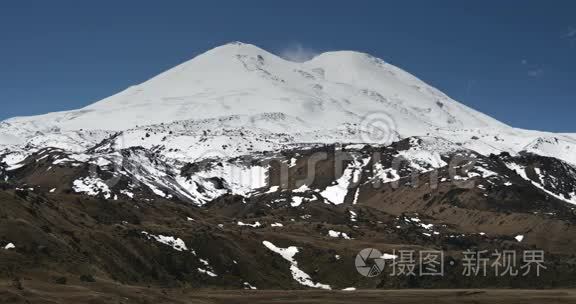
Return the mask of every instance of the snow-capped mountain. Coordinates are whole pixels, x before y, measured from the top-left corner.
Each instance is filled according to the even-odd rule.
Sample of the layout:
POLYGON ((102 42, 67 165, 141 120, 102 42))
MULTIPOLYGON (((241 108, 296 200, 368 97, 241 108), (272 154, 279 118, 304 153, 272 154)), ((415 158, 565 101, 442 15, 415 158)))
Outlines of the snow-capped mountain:
MULTIPOLYGON (((47 147, 70 139, 70 132, 87 131, 117 131, 140 129, 145 126, 183 122, 191 128, 185 131, 217 127, 243 128, 256 133, 283 133, 291 135, 294 142, 387 142, 404 137, 440 134, 464 145, 487 152, 500 151, 518 152, 540 137, 552 137, 552 135, 513 129, 450 98, 441 92, 399 68, 366 54, 350 51, 326 52, 303 64, 288 61, 250 44, 230 43, 210 50, 143 83, 81 109, 36 116, 7 119, 0 126, 0 143, 7 144, 23 143, 32 140, 47 147), (38 135, 62 138, 51 140, 33 138, 38 135)), ((574 145, 576 141, 568 135, 556 135, 570 145, 574 145)), ((555 157, 563 157, 562 151, 555 151, 555 157)))
POLYGON ((243 195, 265 184, 261 173, 244 163, 233 161, 224 166, 190 174, 184 172, 188 165, 207 159, 229 160, 242 156, 265 160, 259 153, 266 152, 277 153, 284 150, 340 143, 363 143, 386 145, 411 137, 438 138, 430 147, 436 159, 445 143, 486 156, 504 152, 513 156, 526 152, 559 159, 569 164, 575 164, 576 138, 568 134, 554 134, 513 128, 456 101, 403 70, 366 54, 350 51, 328 52, 302 63, 288 61, 250 44, 230 43, 208 51, 143 83, 81 109, 29 117, 12 118, 0 123, 0 161, 3 179, 23 175, 14 171, 30 165, 31 158, 37 167, 47 159, 51 161, 42 170, 56 170, 57 165, 88 169, 89 174, 73 169, 76 180, 70 181, 76 192, 103 194, 109 199, 120 193, 131 197, 136 182, 145 185, 148 192, 164 198, 175 197, 202 204, 229 191, 243 195), (235 181, 221 169, 227 166, 237 169, 241 176, 257 177, 247 183, 235 181), (116 184, 122 179, 124 188, 112 194, 110 180, 116 184), (214 186, 214 177, 228 182, 226 187, 214 186))
POLYGON ((289 131, 298 131, 336 127, 344 123, 358 123, 368 114, 375 112, 385 112, 396 120, 400 130, 417 132, 431 127, 452 129, 463 128, 504 128, 504 125, 455 101, 411 75, 374 57, 356 52, 327 52, 305 63, 290 62, 252 45, 239 43, 233 43, 218 47, 138 85, 79 110, 48 114, 43 116, 10 119, 5 122, 31 130, 101 130, 123 130, 141 126, 184 120, 199 120, 234 115, 253 115, 278 112, 297 119, 301 124, 289 126, 289 131))
POLYGON ((358 274, 352 262, 360 250, 367 247, 383 249, 392 260, 397 249, 445 250, 446 265, 465 265, 461 253, 470 248, 520 250, 540 248, 546 251, 545 271, 541 275, 512 280, 497 275, 471 281, 458 267, 446 267, 447 282, 458 288, 495 287, 535 288, 574 286, 574 249, 576 245, 576 141, 573 135, 514 129, 451 99, 408 73, 371 56, 355 52, 329 52, 303 63, 290 62, 251 45, 234 43, 218 47, 141 84, 79 110, 10 119, 0 123, 0 200, 3 204, 0 216, 0 276, 27 278, 24 286, 49 278, 63 287, 68 277, 79 277, 81 282, 107 281, 128 284, 155 286, 183 286, 194 288, 296 289, 415 288, 447 288, 444 282, 428 276, 394 276, 370 281, 358 274))

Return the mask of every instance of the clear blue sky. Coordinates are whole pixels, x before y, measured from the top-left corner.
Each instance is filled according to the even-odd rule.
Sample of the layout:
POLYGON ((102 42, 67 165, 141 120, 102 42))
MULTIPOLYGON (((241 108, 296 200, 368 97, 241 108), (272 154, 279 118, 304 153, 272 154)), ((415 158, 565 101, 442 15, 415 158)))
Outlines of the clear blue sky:
POLYGON ((138 0, 108 1, 36 1, 0 1, 0 119, 82 107, 132 85, 143 81, 210 48, 231 41, 241 41, 255 44, 272 52, 281 53, 301 47, 313 53, 330 50, 351 49, 367 52, 403 68, 442 90, 454 98, 513 126, 553 131, 576 132, 575 116, 576 110, 576 1, 294 1, 158 1, 138 0))

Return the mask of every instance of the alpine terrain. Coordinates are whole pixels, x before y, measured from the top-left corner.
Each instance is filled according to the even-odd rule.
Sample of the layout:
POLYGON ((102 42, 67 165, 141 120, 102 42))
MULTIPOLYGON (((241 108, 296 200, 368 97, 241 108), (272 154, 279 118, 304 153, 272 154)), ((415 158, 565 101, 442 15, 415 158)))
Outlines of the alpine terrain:
MULTIPOLYGON (((576 282, 576 134, 558 134, 513 128, 458 102, 405 71, 367 54, 350 51, 326 52, 304 63, 288 61, 250 44, 230 43, 206 52, 147 81, 81 109, 29 117, 17 117, 0 122, 0 273, 2 295, 23 303, 35 297, 49 303, 64 301, 49 290, 86 290, 109 295, 102 303, 126 303, 158 300, 179 303, 177 290, 214 289, 301 289, 344 290, 408 288, 525 288, 574 287, 576 282), (485 275, 465 273, 467 250, 486 251, 489 267, 498 261, 492 253, 505 250, 519 252, 512 260, 519 273, 502 276, 490 271, 485 275), (420 276, 423 266, 418 264, 410 272, 392 276, 402 250, 424 251, 443 251, 443 276, 420 276), (359 273, 357 255, 363 248, 378 248, 385 264, 380 275, 369 278, 359 273), (522 268, 522 251, 541 250, 545 255, 539 273, 522 268)), ((79 295, 66 300, 71 302, 87 300, 79 295)))

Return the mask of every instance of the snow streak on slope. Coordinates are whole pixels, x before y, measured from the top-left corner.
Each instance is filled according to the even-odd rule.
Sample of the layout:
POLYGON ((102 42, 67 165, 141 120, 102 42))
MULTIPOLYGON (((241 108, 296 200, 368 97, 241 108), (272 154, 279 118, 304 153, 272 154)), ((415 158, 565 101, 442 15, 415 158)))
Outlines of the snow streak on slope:
POLYGON ((299 251, 298 247, 292 246, 285 248, 280 248, 268 241, 263 241, 263 245, 272 251, 280 255, 291 264, 290 268, 293 278, 300 284, 309 287, 330 290, 332 289, 329 285, 318 283, 314 283, 309 275, 303 271, 298 267, 298 263, 294 257, 299 251))

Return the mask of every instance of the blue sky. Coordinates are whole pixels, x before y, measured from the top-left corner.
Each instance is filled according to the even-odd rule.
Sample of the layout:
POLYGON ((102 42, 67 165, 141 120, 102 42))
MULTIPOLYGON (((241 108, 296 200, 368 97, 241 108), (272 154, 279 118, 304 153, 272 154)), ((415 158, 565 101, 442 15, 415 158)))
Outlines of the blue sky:
POLYGON ((576 133, 574 118, 576 107, 576 1, 355 1, 143 1, 67 1, 0 1, 0 119, 82 107, 130 86, 141 82, 210 48, 231 41, 250 42, 277 54, 294 54, 300 48, 308 55, 330 50, 352 49, 369 53, 407 70, 456 99, 513 126, 525 128, 576 133))

